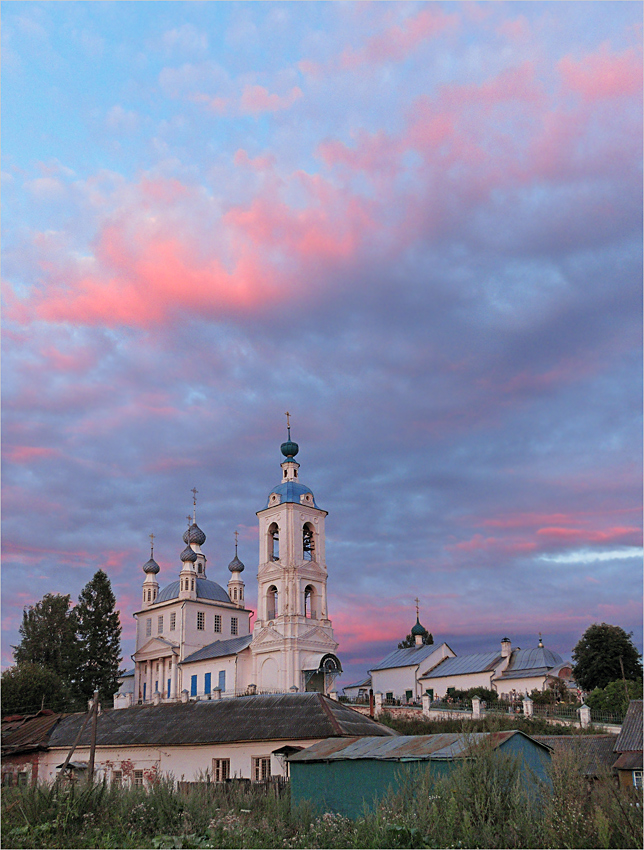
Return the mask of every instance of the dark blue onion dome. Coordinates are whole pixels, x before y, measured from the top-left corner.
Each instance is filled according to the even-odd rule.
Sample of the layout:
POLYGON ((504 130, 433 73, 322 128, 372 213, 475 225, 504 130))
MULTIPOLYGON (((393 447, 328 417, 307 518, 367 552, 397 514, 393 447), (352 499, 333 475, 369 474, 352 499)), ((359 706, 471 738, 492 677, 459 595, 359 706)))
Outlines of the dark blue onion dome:
POLYGON ((423 636, 427 634, 427 630, 420 624, 418 616, 417 621, 411 630, 411 635, 415 637, 418 636, 423 636))
POLYGON ((143 567, 143 571, 147 574, 151 573, 153 574, 157 574, 160 572, 160 568, 157 562, 151 557, 146 563, 143 567))
POLYGON ((183 550, 180 556, 180 560, 183 562, 195 562, 197 559, 197 553, 188 546, 183 550))
POLYGON ((280 448, 282 453, 287 460, 292 460, 297 454, 299 450, 299 447, 297 443, 291 440, 290 425, 287 425, 287 441, 281 444, 280 448))
POLYGON ((183 541, 187 544, 195 544, 200 546, 203 545, 206 540, 206 535, 198 526, 195 521, 183 534, 183 541))
POLYGON ((228 568, 232 573, 237 572, 241 573, 245 569, 245 565, 239 559, 236 552, 233 560, 229 563, 228 568))

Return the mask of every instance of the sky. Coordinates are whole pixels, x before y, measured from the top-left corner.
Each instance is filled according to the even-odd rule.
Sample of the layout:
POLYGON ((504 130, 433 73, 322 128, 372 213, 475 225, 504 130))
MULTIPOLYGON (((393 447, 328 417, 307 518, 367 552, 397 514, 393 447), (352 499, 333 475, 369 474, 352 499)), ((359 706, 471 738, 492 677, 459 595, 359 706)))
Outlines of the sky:
POLYGON ((225 586, 237 529, 249 605, 256 606, 257 513, 279 479, 287 409, 299 448, 300 480, 311 487, 327 516, 328 607, 348 685, 397 644, 415 623, 418 596, 421 623, 458 654, 495 649, 504 635, 523 649, 543 642, 566 658, 593 621, 620 625, 642 649, 642 5, 616 2, 443 3, 5 2, 2 6, 3 491, 2 665, 11 665, 23 609, 49 592, 77 595, 99 567, 108 572, 121 614, 125 668, 134 649, 134 623, 152 531, 161 587, 178 577, 183 534, 195 486, 209 577, 225 586))

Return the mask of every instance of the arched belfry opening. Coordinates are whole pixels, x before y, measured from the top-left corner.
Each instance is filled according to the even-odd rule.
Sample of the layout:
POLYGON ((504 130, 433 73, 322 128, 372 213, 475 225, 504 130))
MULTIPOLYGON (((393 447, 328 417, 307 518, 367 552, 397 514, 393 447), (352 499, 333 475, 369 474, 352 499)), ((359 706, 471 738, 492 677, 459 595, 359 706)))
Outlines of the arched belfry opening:
POLYGON ((312 524, 307 522, 303 527, 302 537, 303 549, 303 556, 304 560, 315 561, 315 533, 312 524))
POLYGON ((267 605, 267 620, 274 620, 278 615, 278 589, 272 584, 267 591, 266 603, 267 605))
POLYGON ((274 561, 279 560, 279 528, 276 522, 270 524, 268 531, 268 546, 269 560, 274 561))
POLYGON ((315 588, 311 585, 307 585, 304 591, 304 613, 305 617, 314 619, 317 617, 316 606, 316 595, 315 588))

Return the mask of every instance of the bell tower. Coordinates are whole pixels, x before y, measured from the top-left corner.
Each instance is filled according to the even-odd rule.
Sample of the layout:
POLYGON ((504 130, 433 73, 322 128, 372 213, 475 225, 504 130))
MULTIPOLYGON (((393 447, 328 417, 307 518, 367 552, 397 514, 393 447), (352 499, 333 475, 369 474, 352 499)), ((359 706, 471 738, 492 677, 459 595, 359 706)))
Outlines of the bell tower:
POLYGON ((327 513, 316 504, 313 492, 299 481, 299 464, 295 459, 300 447, 291 439, 289 414, 287 414, 287 441, 282 444, 281 482, 270 492, 265 508, 257 512, 259 522, 258 608, 251 647, 254 659, 254 680, 262 691, 315 690, 328 692, 335 676, 342 671, 335 653, 337 648, 327 606, 327 571, 325 559, 325 520, 327 513))

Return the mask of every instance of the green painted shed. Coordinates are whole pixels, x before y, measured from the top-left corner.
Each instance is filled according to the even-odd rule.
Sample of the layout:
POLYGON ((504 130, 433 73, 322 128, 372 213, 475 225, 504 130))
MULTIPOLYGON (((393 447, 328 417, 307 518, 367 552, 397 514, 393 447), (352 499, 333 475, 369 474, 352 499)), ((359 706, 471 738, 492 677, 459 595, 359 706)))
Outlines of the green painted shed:
POLYGON ((547 782, 551 748, 517 730, 495 733, 456 733, 388 738, 367 737, 347 739, 326 739, 290 757, 291 802, 295 805, 308 800, 321 812, 331 812, 355 818, 382 799, 391 787, 394 791, 407 773, 413 778, 429 770, 438 778, 446 776, 464 759, 476 758, 484 746, 518 759, 528 777, 547 782))

